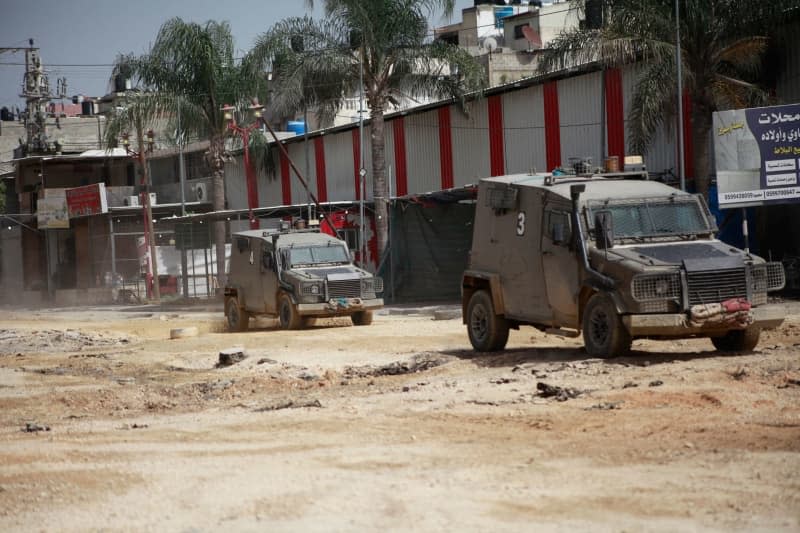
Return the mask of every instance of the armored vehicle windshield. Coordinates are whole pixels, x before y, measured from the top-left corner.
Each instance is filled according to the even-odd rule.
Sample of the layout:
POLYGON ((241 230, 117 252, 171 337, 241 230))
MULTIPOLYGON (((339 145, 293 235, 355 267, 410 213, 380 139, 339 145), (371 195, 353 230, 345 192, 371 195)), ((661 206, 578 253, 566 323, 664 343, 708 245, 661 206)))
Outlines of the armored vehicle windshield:
POLYGON ((617 200, 589 203, 589 220, 593 222, 595 214, 599 211, 608 211, 612 214, 614 235, 616 239, 636 239, 662 237, 679 237, 709 234, 714 231, 704 213, 703 207, 695 196, 685 196, 683 197, 648 198, 617 200))
POLYGON ((349 255, 344 247, 339 245, 328 245, 326 246, 314 246, 292 247, 286 251, 288 260, 289 268, 304 266, 310 266, 323 264, 340 263, 350 263, 349 255))

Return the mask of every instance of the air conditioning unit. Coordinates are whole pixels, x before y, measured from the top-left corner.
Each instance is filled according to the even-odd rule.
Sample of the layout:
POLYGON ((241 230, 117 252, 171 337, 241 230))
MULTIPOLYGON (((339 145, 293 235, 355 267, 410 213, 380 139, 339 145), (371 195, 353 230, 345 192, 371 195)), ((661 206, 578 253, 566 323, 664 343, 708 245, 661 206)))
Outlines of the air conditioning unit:
POLYGON ((199 183, 194 185, 194 194, 196 201, 201 202, 208 202, 208 194, 207 187, 205 183, 199 183))
POLYGON ((130 206, 137 207, 139 206, 139 199, 138 195, 134 195, 130 196, 126 196, 123 200, 123 204, 126 206, 130 206))

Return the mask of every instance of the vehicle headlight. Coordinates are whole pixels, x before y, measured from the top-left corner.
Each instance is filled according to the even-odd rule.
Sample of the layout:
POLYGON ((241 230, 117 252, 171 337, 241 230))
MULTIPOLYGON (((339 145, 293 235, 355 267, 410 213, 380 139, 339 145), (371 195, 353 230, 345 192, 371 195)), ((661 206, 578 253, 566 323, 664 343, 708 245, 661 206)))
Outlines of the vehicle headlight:
POLYGON ((632 295, 634 300, 641 302, 660 300, 676 299, 680 298, 681 292, 680 275, 676 272, 674 273, 642 274, 634 277, 632 281, 632 295))
POLYGON ((301 284, 301 295, 308 295, 317 296, 322 294, 322 287, 320 282, 306 282, 301 284))

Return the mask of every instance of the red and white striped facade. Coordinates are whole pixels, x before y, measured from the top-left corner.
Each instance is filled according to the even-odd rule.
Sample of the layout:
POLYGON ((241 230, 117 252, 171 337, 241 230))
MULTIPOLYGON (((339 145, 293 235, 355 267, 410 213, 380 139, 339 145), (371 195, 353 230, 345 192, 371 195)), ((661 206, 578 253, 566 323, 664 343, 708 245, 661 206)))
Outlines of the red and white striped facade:
MULTIPOLYGON (((635 67, 597 71, 535 83, 523 81, 488 90, 484 96, 468 101, 468 114, 463 113, 459 103, 441 103, 387 116, 385 128, 387 175, 390 179, 391 197, 418 194, 476 183, 482 177, 533 171, 544 172, 566 163, 570 157, 590 157, 594 165, 601 166, 605 157, 626 155, 627 118, 636 77, 635 67)), ((305 170, 306 153, 302 137, 292 138, 284 143, 294 163, 304 173, 307 181, 320 202, 359 200, 358 181, 360 136, 357 123, 309 134, 308 171, 305 170)), ((274 178, 260 171, 258 175, 258 195, 260 206, 303 204, 308 199, 300 182, 292 175, 289 163, 281 156, 274 178)), ((645 158, 648 170, 656 172, 677 167, 675 142, 664 127, 645 158)), ((245 174, 239 159, 226 167, 228 201, 231 209, 247 208, 245 174)), ((372 199, 370 128, 367 122, 364 128, 364 165, 367 170, 366 199, 372 199)), ((692 109, 684 105, 686 176, 692 176, 692 143, 689 117, 692 109)))

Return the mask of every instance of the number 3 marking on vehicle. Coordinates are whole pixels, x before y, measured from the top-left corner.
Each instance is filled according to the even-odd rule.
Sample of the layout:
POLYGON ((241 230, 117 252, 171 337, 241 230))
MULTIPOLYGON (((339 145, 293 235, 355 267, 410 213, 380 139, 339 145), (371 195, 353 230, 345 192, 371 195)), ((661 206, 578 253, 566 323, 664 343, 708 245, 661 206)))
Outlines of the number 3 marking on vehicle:
POLYGON ((525 212, 518 212, 516 231, 517 236, 523 236, 525 232, 525 228, 526 216, 525 212))

